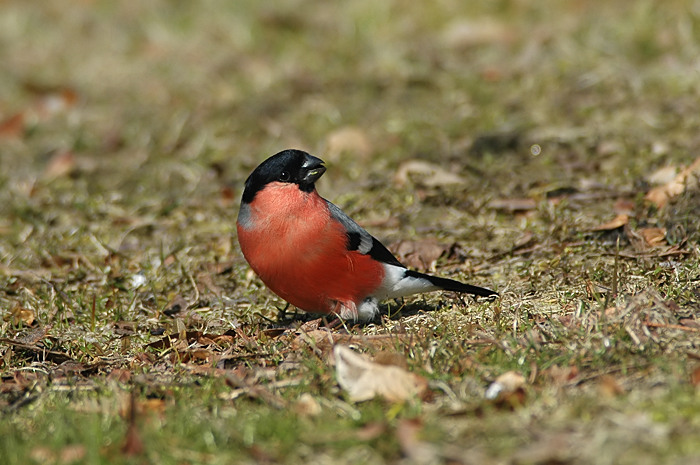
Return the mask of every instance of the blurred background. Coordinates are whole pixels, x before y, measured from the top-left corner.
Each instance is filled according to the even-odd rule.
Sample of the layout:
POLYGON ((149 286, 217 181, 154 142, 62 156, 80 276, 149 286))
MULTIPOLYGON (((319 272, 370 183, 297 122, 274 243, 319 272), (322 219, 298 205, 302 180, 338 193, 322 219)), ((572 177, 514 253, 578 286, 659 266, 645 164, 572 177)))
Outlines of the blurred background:
POLYGON ((668 166, 672 174, 693 159, 699 143, 700 1, 597 2, 457 1, 414 2, 359 0, 348 2, 167 1, 121 2, 83 0, 42 2, 5 1, 0 10, 0 223, 2 261, 12 268, 37 269, 56 262, 52 257, 80 254, 100 260, 112 250, 132 258, 135 271, 159 265, 171 250, 184 250, 197 261, 240 259, 231 235, 243 180, 260 161, 285 148, 301 148, 326 160, 330 166, 318 189, 385 240, 410 237, 415 233, 459 241, 476 258, 510 249, 526 228, 537 238, 570 239, 570 231, 598 224, 612 213, 610 203, 587 202, 585 215, 574 203, 557 212, 536 209, 539 201, 559 194, 603 189, 600 199, 646 192, 649 173, 668 166), (163 256, 157 260, 140 258, 143 253, 163 256))

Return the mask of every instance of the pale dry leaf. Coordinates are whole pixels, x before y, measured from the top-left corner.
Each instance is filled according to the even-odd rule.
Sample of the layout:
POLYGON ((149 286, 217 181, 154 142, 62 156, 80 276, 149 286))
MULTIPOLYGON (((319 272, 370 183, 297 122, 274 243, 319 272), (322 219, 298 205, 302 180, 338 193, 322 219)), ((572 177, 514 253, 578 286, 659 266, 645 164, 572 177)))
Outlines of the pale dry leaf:
POLYGON ((33 310, 29 308, 22 307, 19 303, 15 303, 10 312, 4 316, 4 320, 10 322, 14 325, 18 325, 21 323, 30 327, 35 320, 35 314, 33 310))
POLYGON ((448 25, 443 34, 443 42, 449 47, 460 49, 465 48, 488 44, 501 43, 508 43, 515 39, 514 31, 505 24, 490 19, 472 20, 459 19, 448 25))
POLYGON ((658 169, 652 173, 646 178, 649 183, 656 186, 661 185, 667 184, 675 179, 679 171, 678 166, 665 166, 659 169, 658 169))
POLYGON ((609 231, 617 229, 624 226, 629 223, 629 215, 625 214, 618 214, 616 217, 609 221, 601 224, 595 227, 591 228, 591 231, 609 231))
POLYGON ((513 371, 509 371, 497 377, 495 381, 488 387, 485 393, 485 397, 490 400, 502 399, 512 395, 524 388, 526 381, 522 374, 513 371))
POLYGON ((373 148, 368 136, 362 129, 351 126, 346 126, 338 129, 332 132, 327 136, 326 143, 326 157, 332 161, 338 161, 344 153, 364 160, 370 157, 373 152, 373 148))
POLYGON ((420 396, 428 386, 425 379, 396 366, 381 365, 371 361, 365 356, 356 352, 344 345, 335 345, 334 350, 334 355, 336 366, 336 376, 341 387, 348 392, 350 400, 357 402, 368 400, 380 396, 390 401, 395 402, 405 401, 420 396))
POLYGON ((465 183, 464 179, 458 175, 445 169, 438 165, 422 160, 414 160, 407 160, 399 166, 394 176, 394 181, 398 186, 403 186, 413 181, 428 187, 432 187, 465 183))
POLYGON ((693 188, 697 187, 700 176, 700 157, 698 157, 691 165, 684 169, 670 181, 663 185, 651 189, 647 194, 645 198, 660 208, 667 204, 669 200, 683 193, 686 188, 693 188))
POLYGON ((72 151, 62 151, 56 153, 51 157, 46 166, 42 175, 43 178, 48 179, 53 179, 65 176, 71 174, 75 168, 76 164, 76 158, 72 151))
POLYGON ((512 212, 516 212, 533 210, 537 207, 537 203, 534 199, 528 198, 505 198, 501 199, 493 199, 488 203, 488 207, 492 209, 512 212))
POLYGON ((400 241, 390 247, 395 253, 401 262, 407 266, 422 270, 434 270, 437 261, 443 254, 449 250, 449 246, 444 245, 434 239, 428 238, 429 239, 415 241, 407 240, 400 241))

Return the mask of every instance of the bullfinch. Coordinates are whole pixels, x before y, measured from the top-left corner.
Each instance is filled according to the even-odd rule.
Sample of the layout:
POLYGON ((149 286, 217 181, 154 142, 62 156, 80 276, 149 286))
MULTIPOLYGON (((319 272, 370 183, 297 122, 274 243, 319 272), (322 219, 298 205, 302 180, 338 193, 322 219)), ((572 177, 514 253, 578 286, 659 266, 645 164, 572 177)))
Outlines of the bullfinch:
POLYGON ((429 275, 408 269, 398 261, 386 247, 337 207, 317 193, 315 183, 326 171, 323 160, 299 150, 284 150, 272 156, 260 164, 246 180, 237 222, 237 234, 242 253, 254 271, 270 290, 295 307, 312 313, 335 314, 344 319, 367 321, 373 319, 378 312, 378 301, 429 291, 446 290, 488 297, 498 296, 494 291, 448 279, 429 275))

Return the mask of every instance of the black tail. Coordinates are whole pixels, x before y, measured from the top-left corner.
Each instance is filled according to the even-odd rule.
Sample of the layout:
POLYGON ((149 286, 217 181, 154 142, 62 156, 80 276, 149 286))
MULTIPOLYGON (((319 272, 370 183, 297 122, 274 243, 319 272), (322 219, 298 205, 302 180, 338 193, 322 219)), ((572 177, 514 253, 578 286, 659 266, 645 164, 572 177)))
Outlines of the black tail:
POLYGON ((406 276, 425 279, 434 285, 443 289, 444 290, 465 293, 485 297, 495 297, 499 295, 497 292, 484 288, 463 283, 450 279, 433 276, 411 270, 406 270, 406 276))

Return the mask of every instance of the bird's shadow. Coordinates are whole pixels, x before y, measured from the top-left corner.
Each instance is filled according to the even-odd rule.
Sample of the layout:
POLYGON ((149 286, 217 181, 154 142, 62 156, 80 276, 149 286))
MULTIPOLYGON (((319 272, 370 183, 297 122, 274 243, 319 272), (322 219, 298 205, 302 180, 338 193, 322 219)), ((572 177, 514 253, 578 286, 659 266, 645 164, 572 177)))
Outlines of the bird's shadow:
POLYGON ((293 326, 310 322, 322 318, 324 326, 331 328, 342 327, 362 327, 380 324, 386 319, 393 321, 423 313, 431 312, 439 310, 447 306, 448 302, 441 301, 436 304, 431 304, 421 300, 408 302, 398 299, 393 301, 379 305, 379 311, 373 319, 366 321, 361 321, 345 320, 335 315, 329 315, 310 313, 295 309, 289 312, 289 305, 283 309, 280 309, 276 320, 270 320, 277 328, 289 328, 293 326))

